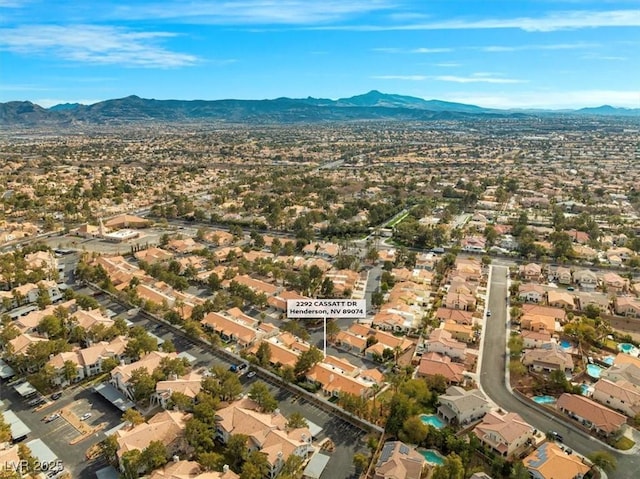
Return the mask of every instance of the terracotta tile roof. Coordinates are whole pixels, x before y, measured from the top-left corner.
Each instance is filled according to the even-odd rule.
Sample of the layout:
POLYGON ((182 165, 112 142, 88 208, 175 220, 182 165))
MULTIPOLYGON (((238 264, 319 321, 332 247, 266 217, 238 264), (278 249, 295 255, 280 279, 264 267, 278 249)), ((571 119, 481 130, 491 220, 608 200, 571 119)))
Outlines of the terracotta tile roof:
POLYGON ((120 429, 115 433, 118 444, 118 449, 117 453, 120 458, 126 452, 134 449, 141 450, 145 448, 153 441, 161 441, 165 446, 170 444, 178 438, 183 435, 186 422, 192 415, 177 411, 164 411, 157 414, 147 422, 136 426, 131 429, 120 429))
POLYGON ((445 377, 449 382, 460 383, 463 381, 465 371, 464 366, 458 363, 453 363, 450 358, 434 352, 423 354, 418 369, 418 376, 430 376, 441 375, 445 377))
POLYGON ((590 422, 599 430, 603 431, 609 434, 614 432, 620 429, 622 425, 626 423, 627 417, 583 396, 579 395, 565 393, 560 396, 556 404, 557 409, 573 413, 590 422))
POLYGON ((577 477, 583 477, 591 468, 583 463, 577 456, 568 454, 562 450, 554 443, 550 442, 546 442, 523 460, 523 465, 537 477, 540 479, 574 479, 577 477))

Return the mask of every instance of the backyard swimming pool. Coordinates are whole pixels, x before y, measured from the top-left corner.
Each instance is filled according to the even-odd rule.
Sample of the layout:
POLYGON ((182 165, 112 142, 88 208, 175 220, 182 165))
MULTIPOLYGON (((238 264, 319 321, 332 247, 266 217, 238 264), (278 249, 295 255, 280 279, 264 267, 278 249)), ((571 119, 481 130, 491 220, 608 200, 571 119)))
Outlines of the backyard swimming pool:
POLYGON ((552 396, 544 395, 540 396, 536 396, 532 397, 533 401, 539 404, 552 404, 556 402, 556 398, 552 396))
POLYGON ((566 340, 562 340, 560 344, 560 346, 564 349, 568 349, 572 347, 572 345, 570 341, 566 340))
POLYGON ((605 364, 609 365, 613 365, 615 360, 615 357, 613 356, 607 356, 602 359, 602 360, 605 364))
POLYGON ((444 464, 444 457, 439 452, 432 449, 422 450, 418 452, 425 458, 425 460, 429 463, 436 465, 440 465, 444 464))
POLYGON ((593 387, 588 385, 589 384, 581 384, 580 387, 581 391, 581 395, 586 396, 590 396, 593 392, 593 387))
POLYGON ((618 344, 618 350, 626 354, 637 356, 639 355, 640 350, 630 343, 622 343, 618 344))
POLYGON ((603 370, 604 369, 599 366, 594 364, 588 364, 586 370, 587 374, 592 378, 595 379, 599 379, 603 370))
POLYGON ((429 425, 436 428, 437 429, 442 429, 445 425, 443 421, 437 416, 433 414, 421 414, 420 417, 421 421, 425 424, 429 425))

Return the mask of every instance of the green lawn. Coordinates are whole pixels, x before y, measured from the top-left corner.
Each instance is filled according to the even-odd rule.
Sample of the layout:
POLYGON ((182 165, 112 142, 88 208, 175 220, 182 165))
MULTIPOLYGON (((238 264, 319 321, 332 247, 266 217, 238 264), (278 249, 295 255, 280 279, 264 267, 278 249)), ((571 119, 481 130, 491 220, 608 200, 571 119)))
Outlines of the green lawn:
POLYGON ((619 450, 627 450, 632 448, 635 444, 635 442, 627 437, 626 436, 622 436, 622 437, 612 443, 613 447, 619 450))
POLYGON ((397 218, 391 221, 385 225, 386 227, 391 228, 397 225, 409 215, 409 213, 408 211, 406 212, 397 218))

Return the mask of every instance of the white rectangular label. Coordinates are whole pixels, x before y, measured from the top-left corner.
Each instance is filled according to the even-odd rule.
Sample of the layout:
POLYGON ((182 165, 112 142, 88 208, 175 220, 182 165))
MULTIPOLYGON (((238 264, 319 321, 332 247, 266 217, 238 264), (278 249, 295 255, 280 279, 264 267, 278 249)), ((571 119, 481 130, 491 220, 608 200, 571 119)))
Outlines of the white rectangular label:
POLYGON ((287 318, 294 318, 366 318, 366 300, 342 299, 310 299, 287 300, 287 318))

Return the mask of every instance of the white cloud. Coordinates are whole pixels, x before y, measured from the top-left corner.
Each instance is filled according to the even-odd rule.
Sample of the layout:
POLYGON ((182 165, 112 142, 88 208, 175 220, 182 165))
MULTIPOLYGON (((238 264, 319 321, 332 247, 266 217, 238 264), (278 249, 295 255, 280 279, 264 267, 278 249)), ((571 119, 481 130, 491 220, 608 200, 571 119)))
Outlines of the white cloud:
POLYGON ((433 64, 438 67, 453 68, 462 66, 462 64, 453 62, 446 62, 442 63, 439 63, 433 64))
POLYGON ((526 83, 526 80, 497 77, 494 74, 481 72, 482 73, 476 73, 470 76, 465 76, 443 75, 432 77, 434 79, 440 81, 458 83, 478 83, 501 84, 509 84, 526 83))
POLYGON ((532 91, 506 94, 502 95, 489 95, 481 93, 462 93, 449 95, 445 99, 450 101, 468 103, 486 107, 510 109, 515 108, 562 109, 582 108, 589 106, 594 107, 607 104, 614 106, 636 108, 640 108, 640 92, 636 91, 614 90, 576 90, 574 91, 532 91))
POLYGON ((593 48, 600 46, 594 43, 563 43, 561 44, 541 44, 519 45, 510 46, 494 45, 479 47, 473 47, 484 52, 512 52, 534 50, 567 50, 593 48))
POLYGON ((133 20, 138 19, 171 19, 175 21, 186 23, 211 24, 251 25, 305 25, 343 20, 352 16, 393 8, 387 0, 327 0, 315 2, 304 0, 278 0, 207 1, 197 0, 189 2, 174 1, 141 6, 135 4, 117 9, 115 13, 117 17, 133 20))
POLYGON ((412 49, 412 53, 426 54, 437 53, 444 53, 451 52, 454 50, 451 48, 418 48, 413 50, 412 49))
POLYGON ((375 79, 388 80, 396 80, 417 81, 423 81, 429 79, 430 77, 422 75, 381 75, 371 77, 375 79))
POLYGON ((30 25, 11 28, 0 29, 0 48, 17 53, 27 55, 42 54, 51 55, 71 61, 98 64, 114 64, 150 68, 172 68, 192 65, 198 62, 198 58, 192 55, 170 51, 156 44, 160 40, 175 36, 167 32, 139 32, 117 27, 85 25, 56 26, 52 25, 30 25))
POLYGON ((433 30, 460 30, 483 29, 517 29, 530 32, 545 32, 589 28, 616 27, 640 27, 640 10, 626 10, 592 11, 586 10, 556 11, 537 17, 491 18, 478 20, 460 19, 415 23, 380 25, 353 25, 319 26, 313 28, 318 29, 350 30, 359 31, 410 31, 433 30))

